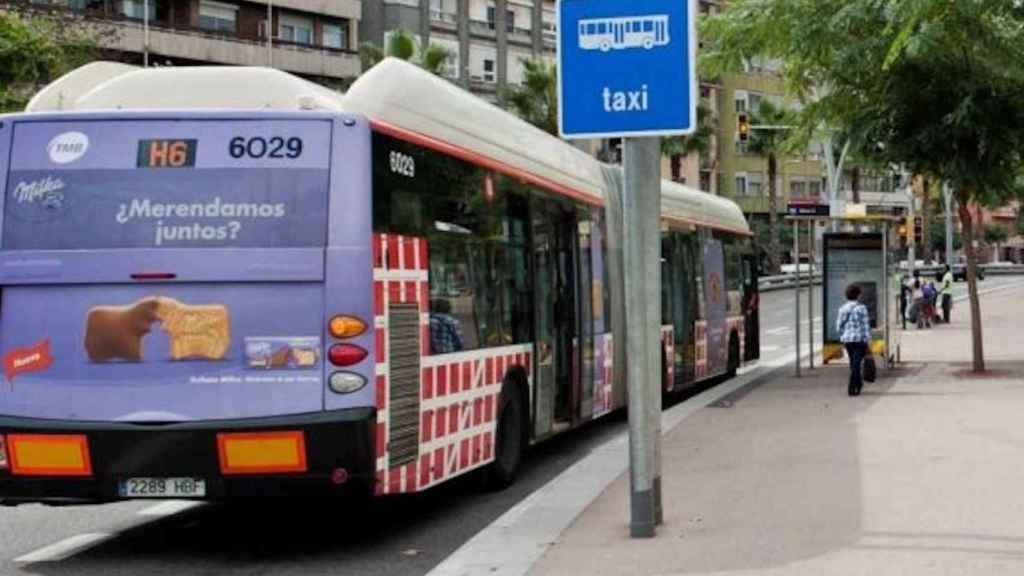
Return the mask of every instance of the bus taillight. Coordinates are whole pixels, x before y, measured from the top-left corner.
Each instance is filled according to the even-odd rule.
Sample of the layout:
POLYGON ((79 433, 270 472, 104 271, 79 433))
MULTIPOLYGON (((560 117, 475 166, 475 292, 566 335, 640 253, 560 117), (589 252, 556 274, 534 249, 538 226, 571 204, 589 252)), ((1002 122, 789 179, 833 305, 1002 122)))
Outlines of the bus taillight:
POLYGON ((9 466, 8 456, 7 453, 5 436, 0 433, 0 470, 7 469, 9 466))
POLYGON ((329 349, 328 356, 331 363, 336 366, 343 367, 351 366, 357 364, 366 358, 368 354, 367 350, 359 346, 352 344, 335 344, 329 349))
POLYGON ((357 317, 344 315, 339 315, 332 317, 329 323, 329 330, 332 336, 339 339, 351 338, 360 335, 365 332, 367 328, 367 324, 357 317))

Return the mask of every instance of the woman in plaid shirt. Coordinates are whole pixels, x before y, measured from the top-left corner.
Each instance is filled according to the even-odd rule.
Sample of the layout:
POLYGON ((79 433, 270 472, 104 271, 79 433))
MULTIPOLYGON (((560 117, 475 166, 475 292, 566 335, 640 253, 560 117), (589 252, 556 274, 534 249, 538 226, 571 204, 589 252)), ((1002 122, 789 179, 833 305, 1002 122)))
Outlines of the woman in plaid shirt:
POLYGON ((862 387, 861 369, 863 359, 867 352, 871 336, 869 315, 866 306, 859 301, 862 292, 860 287, 854 284, 846 289, 847 302, 838 310, 837 329, 840 335, 840 340, 845 346, 850 363, 850 377, 848 387, 848 395, 853 396, 859 395, 862 387))

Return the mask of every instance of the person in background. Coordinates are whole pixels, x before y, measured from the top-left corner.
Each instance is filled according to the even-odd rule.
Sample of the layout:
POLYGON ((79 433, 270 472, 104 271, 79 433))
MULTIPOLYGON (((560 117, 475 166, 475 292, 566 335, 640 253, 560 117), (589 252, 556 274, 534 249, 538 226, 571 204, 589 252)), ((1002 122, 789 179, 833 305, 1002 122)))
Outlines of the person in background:
POLYGON ((944 273, 941 280, 940 289, 943 323, 949 324, 950 320, 950 314, 953 302, 952 299, 952 292, 954 280, 950 265, 946 264, 944 268, 944 273))
POLYGON ((431 354, 441 354, 462 351, 464 347, 464 341, 459 321, 451 313, 451 305, 449 301, 441 298, 431 300, 430 318, 431 354))
POLYGON ((840 307, 837 317, 837 330, 840 335, 840 341, 844 344, 850 364, 850 374, 848 386, 848 394, 853 397, 860 394, 863 383, 861 373, 863 359, 867 353, 871 337, 869 316, 866 306, 860 302, 861 288, 854 283, 846 289, 847 302, 840 307))
POLYGON ((923 283, 922 291, 925 304, 924 306, 926 326, 930 328, 934 322, 937 322, 936 306, 938 298, 938 292, 933 281, 929 280, 923 283))

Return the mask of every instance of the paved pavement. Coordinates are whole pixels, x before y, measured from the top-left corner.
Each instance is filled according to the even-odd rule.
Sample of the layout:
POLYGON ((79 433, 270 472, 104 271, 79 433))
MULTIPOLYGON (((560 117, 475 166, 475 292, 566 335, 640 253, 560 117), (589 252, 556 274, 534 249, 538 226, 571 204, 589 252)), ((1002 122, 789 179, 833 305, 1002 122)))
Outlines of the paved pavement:
POLYGON ((972 378, 965 371, 970 361, 968 306, 963 301, 956 306, 952 324, 904 334, 902 349, 905 364, 866 388, 861 398, 845 395, 845 365, 817 369, 810 378, 776 377, 731 399, 696 411, 666 436, 663 449, 666 522, 654 540, 628 539, 628 477, 617 478, 547 549, 530 574, 658 575, 983 574, 1024 574, 1024 501, 1022 497, 1024 449, 1024 354, 1018 337, 1024 321, 1023 289, 983 283, 982 309, 991 374, 972 378))

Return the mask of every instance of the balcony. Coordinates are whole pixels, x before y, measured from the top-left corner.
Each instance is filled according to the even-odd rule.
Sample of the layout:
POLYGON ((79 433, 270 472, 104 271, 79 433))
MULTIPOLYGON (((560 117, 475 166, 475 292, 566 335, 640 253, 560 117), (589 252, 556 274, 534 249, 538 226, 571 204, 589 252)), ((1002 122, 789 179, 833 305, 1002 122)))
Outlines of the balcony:
MULTIPOLYGON (((171 27, 162 22, 150 23, 149 52, 157 61, 161 57, 231 65, 265 65, 267 61, 267 48, 265 39, 187 27, 171 27)), ((287 42, 274 39, 272 52, 273 66, 292 73, 341 79, 355 77, 360 73, 360 63, 357 51, 287 42)), ((100 36, 103 48, 133 53, 141 53, 143 49, 143 24, 137 20, 125 19, 92 19, 97 26, 112 25, 118 30, 116 34, 100 36)))
POLYGON ((440 29, 448 31, 456 31, 458 22, 456 13, 439 10, 431 9, 430 14, 431 25, 440 29))
POLYGON ((489 39, 496 39, 496 31, 494 28, 493 24, 487 21, 470 19, 469 26, 470 34, 473 35, 489 39))
POLYGON ((508 37, 510 41, 528 45, 532 43, 532 31, 533 30, 519 27, 514 27, 509 33, 508 37))

